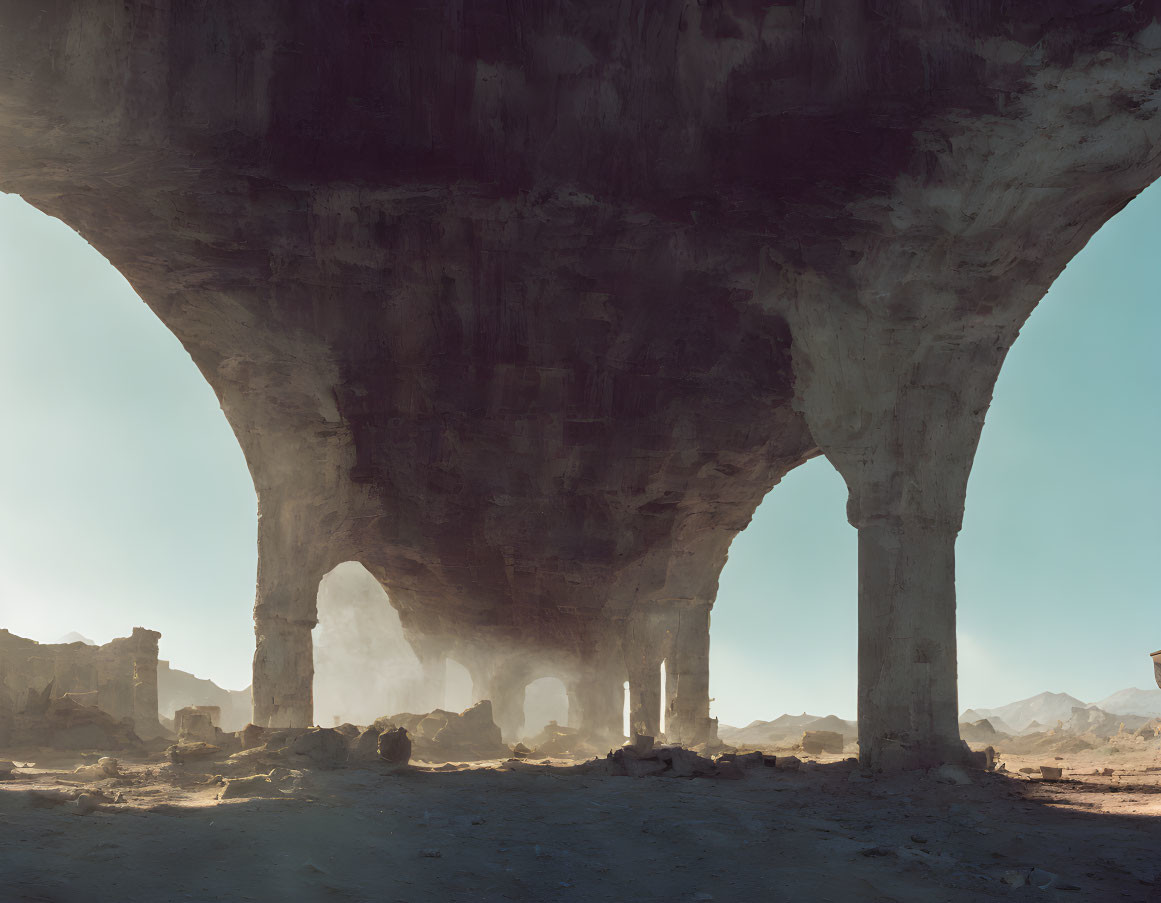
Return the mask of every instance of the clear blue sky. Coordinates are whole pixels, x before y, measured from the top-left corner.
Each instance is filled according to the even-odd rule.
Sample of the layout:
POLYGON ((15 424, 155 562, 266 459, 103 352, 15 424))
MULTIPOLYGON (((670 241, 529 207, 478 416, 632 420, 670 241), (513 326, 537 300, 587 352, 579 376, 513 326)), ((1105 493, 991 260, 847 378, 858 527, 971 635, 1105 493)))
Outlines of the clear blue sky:
MULTIPOLYGON (((0 627, 47 642, 75 630, 101 643, 138 625, 162 630, 162 657, 230 688, 248 684, 253 642, 250 614, 255 574, 255 499, 244 460, 213 394, 179 344, 108 264, 75 233, 12 196, 0 195, 0 408, 8 418, 0 453, 0 627)), ((1140 197, 1102 231, 1067 270, 1027 324, 1000 377, 971 480, 958 558, 961 707, 999 705, 1046 690, 1065 691, 1092 702, 1127 686, 1150 687, 1153 673, 1146 654, 1161 646, 1161 467, 1161 184, 1140 197)), ((856 534, 845 522, 843 482, 824 459, 795 470, 767 499, 732 549, 713 618, 711 673, 715 715, 734 725, 791 711, 854 717, 856 665, 856 534)))

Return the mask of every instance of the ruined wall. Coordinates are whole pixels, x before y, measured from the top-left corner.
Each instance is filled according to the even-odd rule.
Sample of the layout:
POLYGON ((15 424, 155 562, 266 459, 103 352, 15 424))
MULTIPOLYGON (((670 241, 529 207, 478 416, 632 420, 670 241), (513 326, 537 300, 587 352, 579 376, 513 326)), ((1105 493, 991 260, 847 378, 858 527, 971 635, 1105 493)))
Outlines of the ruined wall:
POLYGON ((129 637, 115 639, 102 646, 90 646, 80 642, 65 644, 42 644, 0 629, 0 717, 23 710, 29 691, 41 692, 52 682, 54 698, 70 693, 97 694, 84 700, 118 719, 130 718, 138 735, 147 738, 159 735, 157 678, 159 633, 137 627, 129 637))

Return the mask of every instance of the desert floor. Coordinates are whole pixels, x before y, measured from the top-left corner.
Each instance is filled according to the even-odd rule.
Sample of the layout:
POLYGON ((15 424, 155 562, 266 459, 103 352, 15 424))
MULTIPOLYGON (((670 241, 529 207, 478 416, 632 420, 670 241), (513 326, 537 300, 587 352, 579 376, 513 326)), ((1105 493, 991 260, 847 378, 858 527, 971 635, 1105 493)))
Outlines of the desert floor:
POLYGON ((585 901, 855 901, 925 903, 990 900, 1161 901, 1161 769, 1157 751, 1125 754, 1115 760, 1088 752, 1061 762, 1003 757, 1008 774, 971 773, 971 784, 944 784, 935 773, 869 779, 835 756, 791 771, 759 766, 739 778, 608 777, 592 770, 522 764, 515 772, 498 762, 451 769, 307 771, 299 788, 285 797, 218 801, 212 765, 182 767, 122 760, 122 777, 79 786, 70 773, 77 761, 38 762, 0 785, 0 901, 155 903, 166 901, 585 901), (1046 783, 1018 773, 1020 766, 1064 766, 1066 780, 1046 783), (82 790, 100 807, 86 814, 72 797, 82 790), (1078 775, 1111 766, 1112 776, 1078 775))

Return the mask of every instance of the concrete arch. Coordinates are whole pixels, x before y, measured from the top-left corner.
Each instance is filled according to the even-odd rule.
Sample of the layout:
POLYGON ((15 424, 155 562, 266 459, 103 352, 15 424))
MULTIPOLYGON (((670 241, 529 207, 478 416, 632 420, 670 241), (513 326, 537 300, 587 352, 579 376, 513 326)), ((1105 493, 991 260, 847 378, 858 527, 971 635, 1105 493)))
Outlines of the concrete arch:
MULTIPOLYGON (((469 623, 482 642, 576 650, 590 676, 610 679, 586 708, 613 732, 621 679, 612 684, 618 626, 639 601, 680 599, 707 616, 723 555, 766 487, 819 447, 845 478, 860 550, 860 734, 868 767, 923 766, 963 757, 956 721, 954 550, 972 458, 997 372, 1025 317, 1093 231, 1161 172, 1152 3, 1109 8, 1097 30, 1065 0, 965 15, 956 0, 933 0, 941 66, 930 66, 930 32, 862 8, 767 21, 758 4, 742 18, 726 54, 716 29, 683 27, 684 5, 659 8, 633 37, 612 10, 567 4, 478 42, 456 6, 434 7, 402 49, 350 54, 360 33, 392 30, 390 5, 359 3, 359 15, 329 19, 307 8, 220 14, 217 5, 177 5, 163 18, 147 3, 61 3, 34 17, 10 3, 0 34, 0 184, 74 226, 100 249, 178 337, 214 388, 243 448, 258 494, 260 518, 254 678, 255 720, 268 725, 311 722, 310 640, 318 581, 336 563, 356 556, 380 573, 408 628, 435 636, 443 623, 469 623), (538 62, 582 27, 599 53, 592 90, 624 101, 615 117, 601 104, 574 104, 574 84, 538 62), (511 59, 518 89, 484 99, 461 88, 481 46, 511 59), (438 58, 418 97, 399 52, 438 58), (663 63, 643 35, 673 36, 663 63), (1014 63, 981 60, 981 48, 1001 45, 1014 63), (788 78, 778 68, 788 52, 805 61, 788 78), (399 130, 397 113, 418 109, 413 128, 399 130), (325 72, 305 93, 298 72, 325 72), (609 147, 634 148, 609 167, 609 147)), ((689 631, 677 676, 695 688, 682 715, 694 737, 709 726, 699 628, 689 631)))

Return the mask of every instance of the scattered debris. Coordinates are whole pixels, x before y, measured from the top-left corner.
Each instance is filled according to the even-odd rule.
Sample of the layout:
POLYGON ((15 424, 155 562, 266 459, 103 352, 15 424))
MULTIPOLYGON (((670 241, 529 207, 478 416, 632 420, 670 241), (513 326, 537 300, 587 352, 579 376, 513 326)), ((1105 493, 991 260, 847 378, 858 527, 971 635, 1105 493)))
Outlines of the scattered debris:
POLYGON ((168 747, 165 752, 170 761, 176 765, 182 765, 191 760, 209 759, 222 753, 222 749, 214 745, 199 741, 200 742, 185 743, 179 742, 168 747))
POLYGON ((75 777, 83 781, 99 781, 119 776, 119 760, 111 757, 103 757, 95 764, 79 766, 74 772, 75 777))

